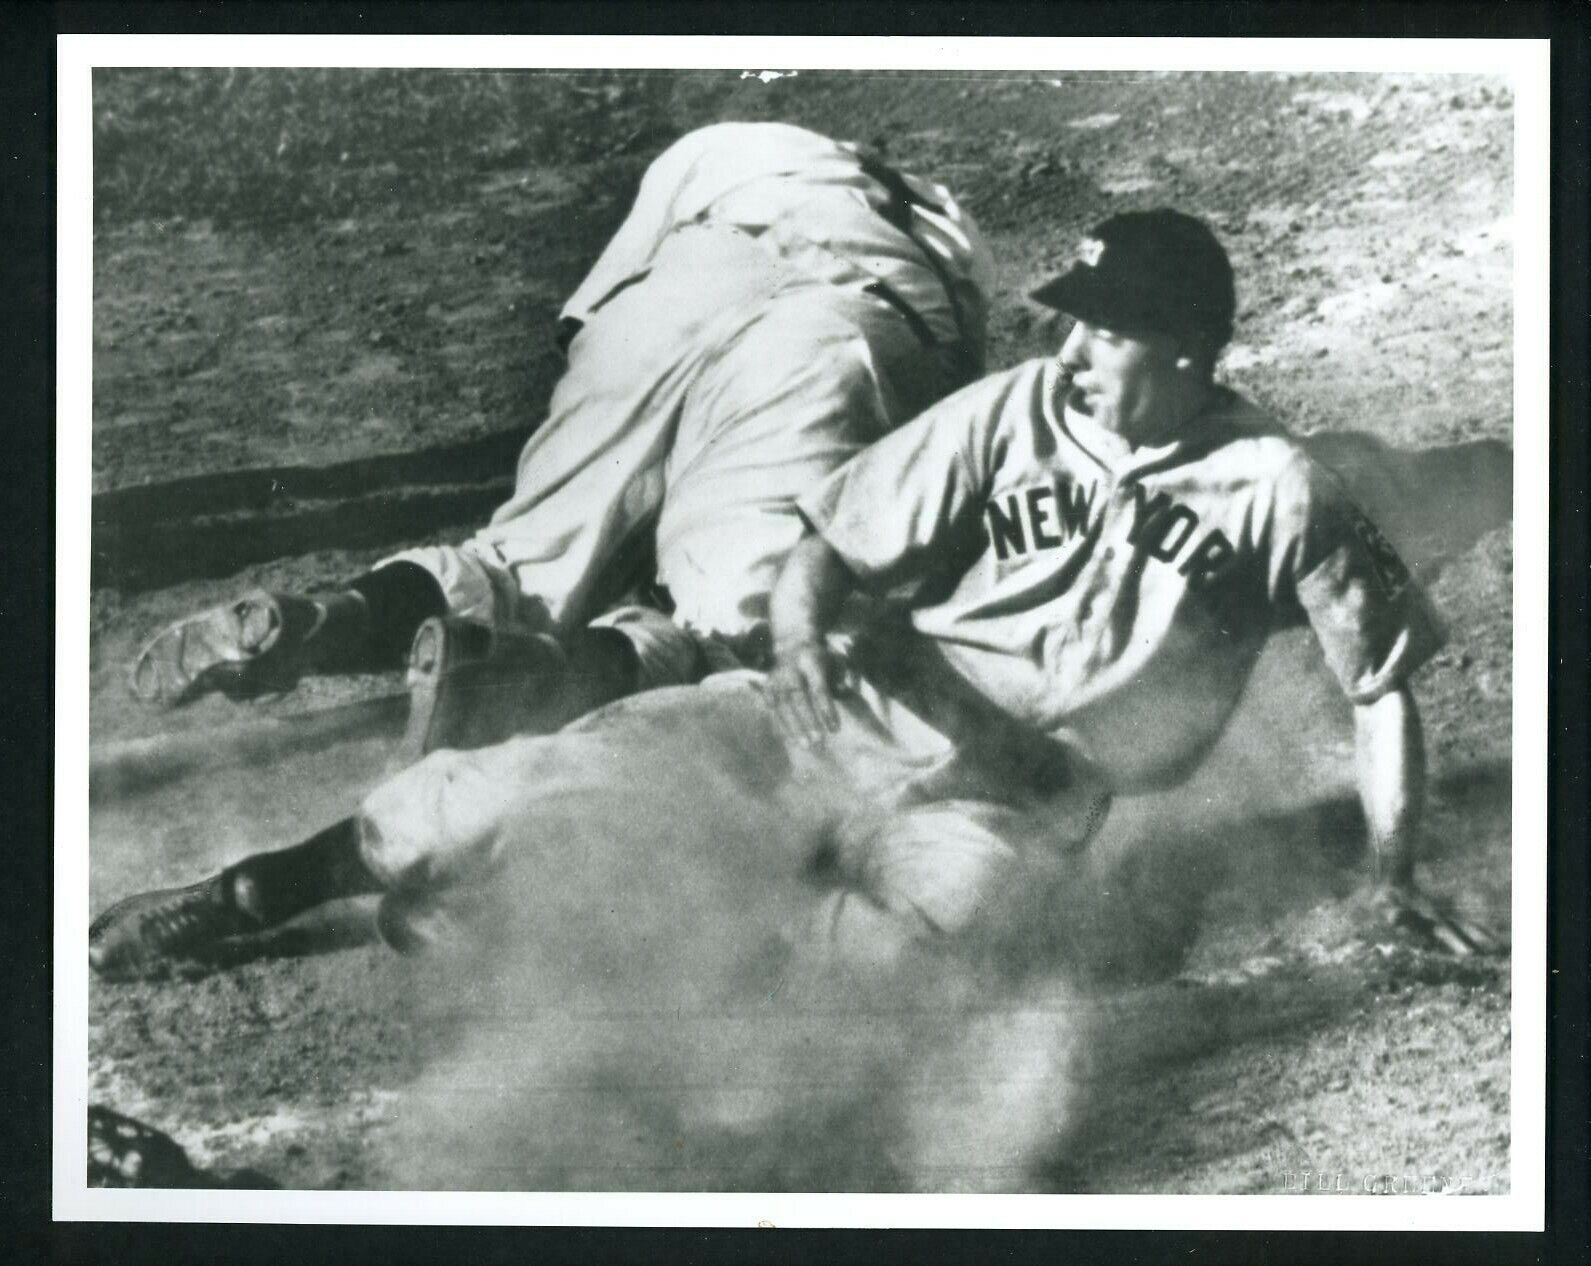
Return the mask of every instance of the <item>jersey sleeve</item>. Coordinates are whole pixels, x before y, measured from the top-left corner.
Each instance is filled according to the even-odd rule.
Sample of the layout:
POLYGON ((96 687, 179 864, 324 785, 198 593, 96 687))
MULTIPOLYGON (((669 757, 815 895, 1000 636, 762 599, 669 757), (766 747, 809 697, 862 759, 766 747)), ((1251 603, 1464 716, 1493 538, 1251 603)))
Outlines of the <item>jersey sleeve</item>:
POLYGON ((1271 562, 1272 590, 1290 590, 1317 637, 1326 660, 1350 702, 1367 704, 1400 687, 1445 642, 1445 631, 1430 602, 1388 540, 1352 498, 1340 478, 1299 452, 1281 477, 1271 562))
POLYGON ((984 381, 954 394, 854 456, 797 504, 808 525, 825 539, 861 580, 883 587, 908 578, 932 562, 962 532, 975 513, 993 461, 990 450, 1000 402, 984 381))

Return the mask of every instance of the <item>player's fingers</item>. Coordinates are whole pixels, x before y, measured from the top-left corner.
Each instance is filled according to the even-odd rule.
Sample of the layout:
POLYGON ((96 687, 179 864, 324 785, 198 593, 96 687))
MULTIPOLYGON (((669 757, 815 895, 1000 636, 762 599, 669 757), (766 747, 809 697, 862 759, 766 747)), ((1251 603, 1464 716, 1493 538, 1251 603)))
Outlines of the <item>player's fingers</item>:
POLYGON ((764 699, 781 730, 790 738, 796 737, 794 732, 793 721, 789 714, 784 674, 775 670, 767 679, 764 688, 764 699))
POLYGON ((1437 947, 1457 957, 1468 957, 1476 953, 1476 946, 1471 943, 1460 927, 1445 919, 1436 919, 1431 925, 1429 935, 1437 947))
POLYGON ((794 678, 792 674, 784 674, 776 681, 770 683, 769 699, 777 720, 789 739, 797 744, 809 745, 811 741, 808 728, 802 714, 804 700, 799 678, 794 678))
POLYGON ((799 741, 800 737, 783 694, 770 690, 767 697, 769 706, 782 733, 791 741, 799 741))
POLYGON ((831 676, 832 668, 826 661, 807 664, 803 676, 816 717, 828 732, 836 732, 839 727, 839 713, 834 700, 831 676))
POLYGON ((789 674, 796 711, 811 742, 820 741, 826 729, 827 684, 825 663, 821 657, 804 651, 791 661, 789 674))
POLYGON ((808 746, 814 746, 822 741, 824 729, 819 719, 818 711, 811 697, 811 689, 807 674, 799 669, 792 674, 788 697, 789 712, 796 725, 798 739, 808 746))
POLYGON ((1491 929, 1480 923, 1468 920, 1455 920, 1458 931, 1471 945, 1476 952, 1482 954, 1495 954, 1503 948, 1502 938, 1491 929))
POLYGON ((1396 909, 1390 921, 1392 927, 1408 941, 1422 948, 1452 950, 1452 946, 1442 937, 1443 920, 1427 910, 1401 904, 1396 909))
POLYGON ((1497 937, 1480 923, 1459 913, 1448 902, 1428 897, 1420 906, 1419 913, 1424 924, 1425 938, 1436 947, 1459 956, 1494 953, 1500 947, 1497 937))

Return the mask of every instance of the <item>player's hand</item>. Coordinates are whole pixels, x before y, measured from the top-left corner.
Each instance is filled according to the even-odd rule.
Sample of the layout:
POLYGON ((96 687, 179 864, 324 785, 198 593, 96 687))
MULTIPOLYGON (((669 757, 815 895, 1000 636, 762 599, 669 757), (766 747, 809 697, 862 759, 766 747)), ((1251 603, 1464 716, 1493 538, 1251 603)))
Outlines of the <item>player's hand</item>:
POLYGON ((1492 931, 1454 910, 1451 904, 1410 883, 1384 884, 1371 893, 1372 904, 1386 927, 1397 935, 1422 947, 1461 957, 1499 952, 1504 946, 1502 939, 1492 931))
POLYGON ((767 677, 767 699, 781 725, 792 739, 806 746, 817 746, 839 728, 840 718, 834 695, 845 692, 842 663, 822 640, 776 648, 775 666, 767 677))

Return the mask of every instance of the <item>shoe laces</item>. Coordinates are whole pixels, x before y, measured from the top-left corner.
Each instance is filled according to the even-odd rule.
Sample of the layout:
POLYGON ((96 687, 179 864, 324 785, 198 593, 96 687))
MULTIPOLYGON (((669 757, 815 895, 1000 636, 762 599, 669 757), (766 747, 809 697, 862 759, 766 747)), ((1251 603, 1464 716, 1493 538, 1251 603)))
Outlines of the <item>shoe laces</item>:
POLYGON ((228 913, 204 887, 179 894, 174 900, 146 912, 139 918, 140 937, 151 947, 163 953, 191 946, 213 935, 225 935, 233 931, 228 913))

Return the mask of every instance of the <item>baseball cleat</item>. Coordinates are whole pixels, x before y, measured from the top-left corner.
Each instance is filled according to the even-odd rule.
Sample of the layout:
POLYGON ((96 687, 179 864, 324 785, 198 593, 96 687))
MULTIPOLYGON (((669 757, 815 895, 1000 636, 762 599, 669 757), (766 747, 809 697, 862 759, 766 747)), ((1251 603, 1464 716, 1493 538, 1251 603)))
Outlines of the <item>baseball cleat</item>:
POLYGON ((482 622, 452 616, 431 618, 422 622, 411 645, 407 675, 410 703, 408 724, 397 755, 405 765, 438 748, 471 749, 497 743, 533 725, 539 712, 562 690, 566 655, 553 637, 496 630, 482 622))
POLYGON ((223 876, 216 876, 189 886, 148 892, 117 902, 92 923, 89 933, 89 964, 97 975, 112 980, 153 978, 205 969, 216 964, 228 940, 258 930, 259 924, 226 899, 223 876))
POLYGON ((152 638, 135 659, 129 679, 133 693, 144 702, 177 707, 213 690, 235 698, 289 689, 296 684, 303 670, 305 645, 324 625, 328 609, 313 599, 254 590, 229 604, 221 605, 177 621, 152 638))

